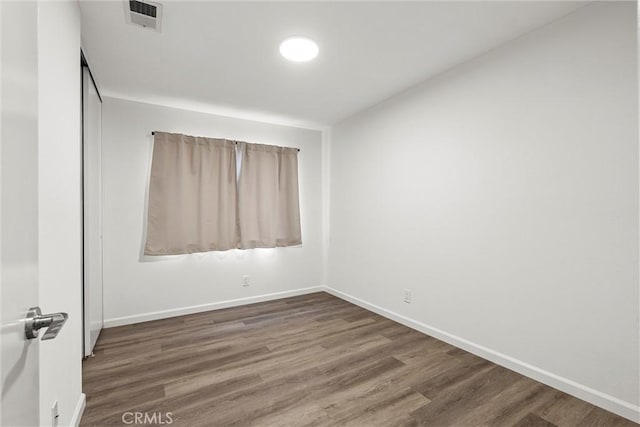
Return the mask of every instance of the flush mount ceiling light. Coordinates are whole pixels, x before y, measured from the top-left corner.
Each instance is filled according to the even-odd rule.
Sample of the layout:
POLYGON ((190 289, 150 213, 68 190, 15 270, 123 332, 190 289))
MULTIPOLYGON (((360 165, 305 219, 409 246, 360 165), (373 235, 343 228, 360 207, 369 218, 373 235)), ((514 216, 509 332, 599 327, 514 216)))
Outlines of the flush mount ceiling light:
POLYGON ((298 62, 304 62, 312 60, 318 55, 319 49, 317 44, 313 40, 302 37, 292 37, 283 41, 280 46, 280 52, 283 57, 291 61, 298 62))

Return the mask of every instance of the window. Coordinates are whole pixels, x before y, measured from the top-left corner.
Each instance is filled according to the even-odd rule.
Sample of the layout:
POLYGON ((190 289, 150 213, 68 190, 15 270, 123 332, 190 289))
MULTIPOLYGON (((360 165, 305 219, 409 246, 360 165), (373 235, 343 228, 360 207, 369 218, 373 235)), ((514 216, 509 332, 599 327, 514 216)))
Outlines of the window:
POLYGON ((149 192, 147 236, 145 247, 145 255, 163 255, 225 250, 237 248, 246 249, 297 245, 301 244, 298 178, 297 149, 218 139, 206 138, 160 132, 155 132, 149 192))

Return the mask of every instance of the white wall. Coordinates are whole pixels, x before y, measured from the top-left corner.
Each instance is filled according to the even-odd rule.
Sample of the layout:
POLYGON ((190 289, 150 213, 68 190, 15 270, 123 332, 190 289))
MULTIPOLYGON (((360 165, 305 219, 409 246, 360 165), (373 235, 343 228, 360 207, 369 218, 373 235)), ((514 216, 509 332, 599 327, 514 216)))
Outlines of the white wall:
POLYGON ((448 340, 638 420, 639 387, 638 244, 638 125, 635 2, 592 4, 572 14, 444 74, 337 125, 332 131, 331 182, 331 241, 328 284, 343 293, 375 306, 448 340), (413 303, 403 303, 403 288, 412 289, 413 303))
POLYGON ((40 305, 44 313, 63 311, 69 313, 69 319, 56 339, 49 341, 40 341, 40 426, 51 426, 51 407, 56 399, 59 405, 58 426, 68 426, 82 401, 81 388, 82 334, 81 281, 82 264, 81 217, 81 168, 80 27, 80 10, 76 1, 59 2, 38 2, 39 143, 38 149, 39 167, 39 281, 40 305))
POLYGON ((105 98, 103 105, 103 183, 104 317, 106 326, 130 323, 194 311, 217 308, 228 304, 250 302, 235 300, 320 286, 322 279, 322 221, 321 132, 242 120, 110 98, 105 98), (154 130, 248 141, 252 142, 301 148, 299 159, 300 198, 303 245, 298 247, 219 252, 166 257, 145 257, 141 255, 145 225, 145 205, 154 130), (250 275, 250 287, 242 287, 242 275, 250 275))

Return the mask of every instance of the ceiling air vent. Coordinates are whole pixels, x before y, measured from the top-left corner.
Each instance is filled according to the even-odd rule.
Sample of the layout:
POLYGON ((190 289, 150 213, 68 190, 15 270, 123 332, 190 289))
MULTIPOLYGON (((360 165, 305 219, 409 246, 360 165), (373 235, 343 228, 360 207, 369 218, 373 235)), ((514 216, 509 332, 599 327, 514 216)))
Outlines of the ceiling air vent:
POLYGON ((160 32, 161 27, 162 9, 162 5, 158 3, 149 1, 130 0, 125 2, 126 14, 126 22, 132 24, 160 32))

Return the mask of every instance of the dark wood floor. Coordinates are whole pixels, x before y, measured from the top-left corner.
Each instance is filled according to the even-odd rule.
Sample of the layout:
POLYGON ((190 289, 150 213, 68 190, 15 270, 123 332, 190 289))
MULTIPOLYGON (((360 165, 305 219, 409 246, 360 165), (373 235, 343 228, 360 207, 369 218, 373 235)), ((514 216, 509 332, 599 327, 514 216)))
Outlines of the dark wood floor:
POLYGON ((83 380, 88 401, 81 425, 124 425, 133 421, 136 413, 144 414, 157 425, 167 424, 170 418, 174 426, 396 426, 638 426, 629 421, 454 347, 324 293, 310 295, 103 330, 95 349, 95 357, 84 361, 83 380))

